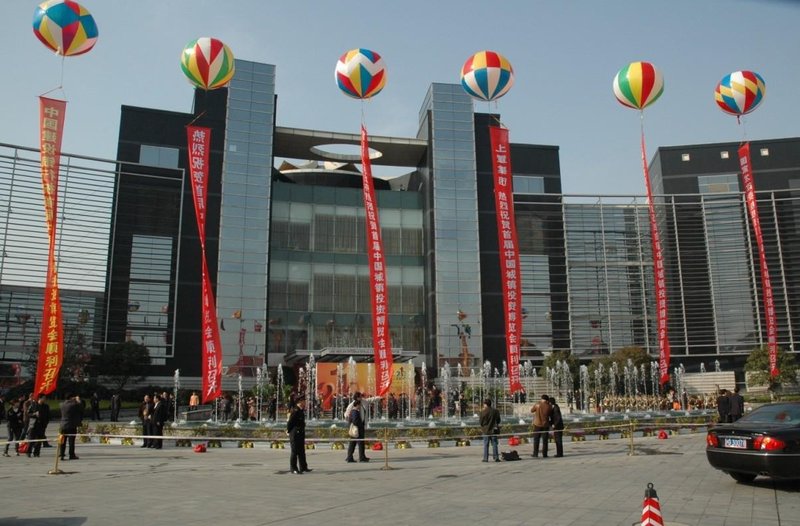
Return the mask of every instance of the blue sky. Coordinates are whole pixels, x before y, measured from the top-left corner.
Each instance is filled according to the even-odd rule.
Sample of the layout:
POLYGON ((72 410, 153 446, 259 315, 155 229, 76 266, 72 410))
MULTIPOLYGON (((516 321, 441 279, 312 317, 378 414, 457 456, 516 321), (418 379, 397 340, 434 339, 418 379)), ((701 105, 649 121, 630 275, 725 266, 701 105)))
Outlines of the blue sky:
MULTIPOLYGON (((430 82, 459 82, 459 69, 470 54, 487 48, 504 54, 515 67, 515 85, 497 106, 514 142, 559 145, 564 193, 644 194, 644 186, 639 158, 639 114, 616 103, 610 83, 618 70, 631 61, 647 60, 663 71, 665 94, 644 113, 649 156, 660 146, 742 140, 745 132, 750 140, 800 136, 800 114, 796 102, 800 78, 800 2, 772 0, 566 0, 448 1, 356 2, 320 0, 192 0, 84 0, 99 25, 100 41, 89 54, 64 60, 63 94, 69 102, 63 151, 105 158, 115 157, 121 104, 180 111, 191 110, 192 90, 179 69, 180 52, 187 42, 201 36, 213 36, 226 42, 238 58, 277 65, 278 125, 357 133, 361 118, 360 103, 340 94, 332 75, 338 58, 346 50, 362 46, 381 53, 389 67, 387 87, 366 105, 366 122, 371 134, 415 137, 420 106, 430 82), (759 72, 768 84, 765 102, 740 125, 716 107, 712 92, 723 75, 742 68, 759 72)), ((61 61, 35 39, 30 25, 37 1, 4 0, 4 30, 0 35, 6 72, 0 106, 0 142, 38 147, 36 96, 60 85, 61 61)), ((475 105, 478 112, 490 109, 483 103, 475 105)))

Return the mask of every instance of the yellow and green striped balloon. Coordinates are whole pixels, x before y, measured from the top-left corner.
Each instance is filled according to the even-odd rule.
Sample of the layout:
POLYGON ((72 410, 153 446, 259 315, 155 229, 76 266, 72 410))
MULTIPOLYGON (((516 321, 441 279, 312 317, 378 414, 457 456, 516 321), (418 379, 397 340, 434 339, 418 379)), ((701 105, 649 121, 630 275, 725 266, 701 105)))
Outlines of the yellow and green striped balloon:
POLYGON ((650 62, 633 62, 619 71, 613 81, 613 88, 615 96, 620 103, 628 107, 641 110, 655 102, 662 95, 664 88, 663 76, 650 62))
POLYGON ((184 49, 181 58, 181 67, 188 80, 195 86, 205 90, 212 90, 224 87, 229 83, 233 76, 235 71, 234 57, 229 47, 218 39, 207 37, 202 37, 189 43, 184 49))

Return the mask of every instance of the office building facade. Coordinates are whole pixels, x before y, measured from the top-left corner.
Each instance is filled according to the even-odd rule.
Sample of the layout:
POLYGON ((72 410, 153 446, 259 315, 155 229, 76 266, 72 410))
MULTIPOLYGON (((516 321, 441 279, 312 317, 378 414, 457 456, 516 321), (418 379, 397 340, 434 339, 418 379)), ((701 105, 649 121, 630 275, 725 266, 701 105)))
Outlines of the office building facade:
MULTIPOLYGON (((85 212, 105 243, 89 251, 102 259, 102 311, 92 316, 94 347, 127 340, 143 342, 151 350, 153 378, 169 378, 177 368, 185 378, 200 376, 200 246, 186 166, 186 126, 191 123, 212 129, 206 234, 208 265, 216 296, 224 363, 230 374, 254 375, 256 368, 304 363, 312 353, 318 361, 368 360, 371 356, 370 303, 358 134, 352 131, 320 131, 277 126, 274 66, 237 60, 237 73, 228 89, 195 93, 193 113, 186 113, 122 106, 117 161, 102 180, 103 204, 85 212), (333 150, 331 144, 353 148, 353 155, 333 150)), ((486 362, 502 371, 506 351, 488 126, 499 122, 501 115, 475 114, 472 101, 459 85, 433 83, 422 99, 417 137, 370 137, 375 185, 387 263, 390 327, 395 359, 426 366, 433 376, 442 364, 476 369, 486 362)), ((586 360, 626 347, 638 346, 657 356, 651 238, 646 202, 642 196, 571 196, 562 194, 558 147, 512 143, 511 158, 522 280, 522 359, 538 363, 552 351, 568 351, 586 360)), ((748 351, 765 340, 757 255, 740 187, 734 144, 659 148, 651 164, 657 216, 665 253, 673 363, 694 367, 717 360, 740 367, 748 351)), ((756 186, 778 312, 780 346, 794 352, 800 276, 796 252, 800 139, 753 142, 756 186)), ((3 287, 35 284, 6 266, 0 277, 3 287)), ((34 202, 37 188, 4 186, 9 202, 22 195, 34 202)), ((4 158, 3 171, 16 176, 22 170, 16 156, 4 158)), ((15 222, 6 220, 3 235, 10 241, 20 236, 15 222)))

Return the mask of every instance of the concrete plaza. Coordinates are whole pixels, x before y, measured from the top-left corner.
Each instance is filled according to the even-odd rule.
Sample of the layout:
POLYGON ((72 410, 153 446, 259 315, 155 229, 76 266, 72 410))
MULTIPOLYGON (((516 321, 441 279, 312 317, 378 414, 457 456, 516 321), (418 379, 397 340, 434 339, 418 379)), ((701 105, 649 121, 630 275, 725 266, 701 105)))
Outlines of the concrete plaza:
POLYGON ((188 524, 237 525, 308 524, 464 525, 469 524, 524 525, 631 525, 640 521, 645 486, 651 481, 658 493, 665 524, 716 526, 800 526, 800 483, 773 482, 759 478, 753 485, 742 485, 707 465, 703 432, 661 439, 636 438, 636 455, 628 456, 628 440, 565 442, 565 458, 532 459, 530 445, 516 447, 523 459, 517 462, 481 463, 481 446, 429 448, 422 446, 389 451, 390 470, 384 470, 383 452, 370 451, 371 463, 345 464, 345 452, 324 446, 307 452, 312 472, 297 476, 288 472, 289 450, 272 449, 260 442, 252 449, 235 448, 235 443, 201 453, 174 446, 174 440, 166 440, 162 451, 122 445, 78 444, 79 460, 60 462, 63 475, 49 475, 55 460, 55 449, 42 449, 42 458, 0 458, 0 526, 184 525, 188 524))

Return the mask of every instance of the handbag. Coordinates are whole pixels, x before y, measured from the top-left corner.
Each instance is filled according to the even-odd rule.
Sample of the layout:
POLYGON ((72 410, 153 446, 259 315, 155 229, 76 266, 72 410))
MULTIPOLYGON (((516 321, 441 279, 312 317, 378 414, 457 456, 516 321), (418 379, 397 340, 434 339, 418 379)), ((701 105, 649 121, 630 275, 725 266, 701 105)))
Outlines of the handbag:
POLYGON ((348 435, 352 438, 358 438, 359 434, 359 430, 357 426, 353 423, 352 422, 349 426, 348 431, 348 435))

